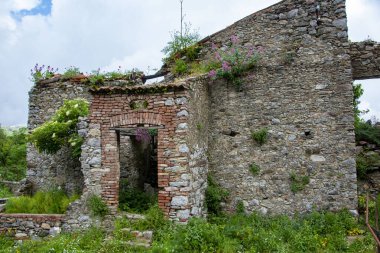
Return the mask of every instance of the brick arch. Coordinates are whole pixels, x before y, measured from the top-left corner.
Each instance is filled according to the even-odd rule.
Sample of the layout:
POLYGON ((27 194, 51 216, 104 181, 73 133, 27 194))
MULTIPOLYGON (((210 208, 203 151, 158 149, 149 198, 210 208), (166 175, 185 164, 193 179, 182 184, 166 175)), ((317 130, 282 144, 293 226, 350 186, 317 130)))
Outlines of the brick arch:
POLYGON ((121 115, 114 116, 110 118, 111 127, 123 126, 128 125, 142 124, 163 125, 162 118, 160 114, 153 113, 147 112, 131 112, 133 113, 129 113, 121 115))

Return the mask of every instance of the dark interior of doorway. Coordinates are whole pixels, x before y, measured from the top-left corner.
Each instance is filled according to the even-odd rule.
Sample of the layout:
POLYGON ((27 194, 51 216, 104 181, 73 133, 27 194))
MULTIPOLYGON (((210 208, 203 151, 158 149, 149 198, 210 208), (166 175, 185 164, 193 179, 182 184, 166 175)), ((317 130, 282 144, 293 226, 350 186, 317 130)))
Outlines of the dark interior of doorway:
POLYGON ((157 164, 157 129, 145 128, 135 128, 131 129, 119 130, 119 146, 120 168, 119 195, 119 209, 130 212, 144 212, 157 202, 158 185, 157 164))

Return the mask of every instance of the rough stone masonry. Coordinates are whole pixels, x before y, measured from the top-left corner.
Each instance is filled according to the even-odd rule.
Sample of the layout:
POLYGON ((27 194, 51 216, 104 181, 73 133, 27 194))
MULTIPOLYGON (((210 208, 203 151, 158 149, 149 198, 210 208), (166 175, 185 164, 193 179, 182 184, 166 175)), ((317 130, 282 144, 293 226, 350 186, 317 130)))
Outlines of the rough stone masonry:
POLYGON ((39 154, 30 146, 28 156, 28 177, 40 187, 58 184, 68 190, 74 188, 83 189, 82 202, 91 192, 101 196, 115 213, 117 209, 120 172, 118 128, 156 127, 158 131, 158 200, 160 208, 173 220, 185 222, 192 216, 204 216, 206 212, 204 200, 208 174, 212 174, 216 181, 231 193, 224 209, 233 211, 238 203, 243 203, 247 211, 257 211, 270 214, 282 213, 289 214, 317 209, 336 210, 346 208, 354 211, 357 207, 357 185, 356 181, 353 101, 352 82, 356 79, 380 77, 379 44, 375 42, 351 43, 348 39, 345 0, 285 0, 247 17, 199 42, 202 48, 200 55, 202 61, 212 56, 212 44, 224 49, 229 47, 231 35, 238 36, 241 46, 262 48, 260 66, 242 78, 242 88, 239 92, 229 83, 221 79, 213 80, 204 75, 155 85, 115 86, 109 83, 99 89, 92 89, 84 84, 57 81, 47 84, 36 84, 30 94, 29 129, 33 129, 44 122, 65 99, 83 97, 91 101, 91 112, 88 118, 81 123, 81 133, 86 139, 82 149, 81 165, 69 159, 66 150, 52 157, 39 154), (302 191, 291 192, 292 174, 310 179, 302 191), (266 143, 259 145, 251 138, 251 133, 264 128, 268 129, 269 137, 266 143), (147 108, 133 108, 129 105, 134 101, 143 101, 147 108), (260 167, 258 174, 251 174, 250 167, 253 163, 260 167))

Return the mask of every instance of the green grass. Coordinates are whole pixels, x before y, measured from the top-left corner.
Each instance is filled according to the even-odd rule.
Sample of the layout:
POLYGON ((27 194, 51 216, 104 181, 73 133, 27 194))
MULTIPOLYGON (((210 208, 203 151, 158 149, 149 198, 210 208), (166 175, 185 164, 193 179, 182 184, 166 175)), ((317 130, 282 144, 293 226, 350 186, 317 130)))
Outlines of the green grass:
POLYGON ((176 225, 165 220, 157 207, 152 207, 147 215, 148 221, 139 221, 135 223, 124 219, 118 220, 115 225, 115 229, 112 233, 107 235, 102 229, 93 228, 83 233, 63 234, 55 238, 39 241, 26 241, 21 245, 16 246, 4 237, 0 239, 1 248, 0 252, 114 252, 218 252, 313 252, 374 252, 374 244, 369 232, 365 232, 363 236, 355 240, 352 244, 348 244, 347 237, 354 231, 363 230, 362 226, 346 210, 338 213, 324 212, 315 212, 305 215, 297 215, 292 218, 285 216, 263 216, 256 213, 249 215, 238 215, 219 217, 214 217, 208 221, 201 219, 191 219, 187 225, 176 225), (126 227, 137 229, 154 229, 154 241, 151 249, 135 248, 125 245, 125 241, 131 240, 131 234, 122 230, 126 227))
POLYGON ((64 192, 59 190, 53 190, 45 192, 38 192, 32 197, 27 196, 13 197, 8 200, 5 207, 5 213, 19 213, 42 214, 60 214, 65 213, 68 206, 73 201, 79 197, 76 195, 70 197, 66 196, 64 192))

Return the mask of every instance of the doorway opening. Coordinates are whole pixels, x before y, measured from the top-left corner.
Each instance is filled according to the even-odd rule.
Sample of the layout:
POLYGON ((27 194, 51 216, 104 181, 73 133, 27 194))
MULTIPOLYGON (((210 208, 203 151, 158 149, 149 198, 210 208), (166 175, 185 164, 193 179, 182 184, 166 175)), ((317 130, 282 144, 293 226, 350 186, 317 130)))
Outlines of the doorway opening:
POLYGON ((118 129, 119 145, 120 175, 119 188, 119 209, 123 211, 132 212, 143 212, 147 210, 157 202, 158 187, 157 152, 157 128, 140 126, 133 128, 118 129))

